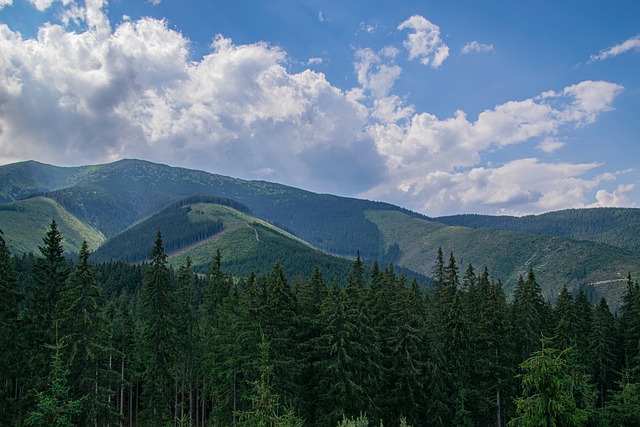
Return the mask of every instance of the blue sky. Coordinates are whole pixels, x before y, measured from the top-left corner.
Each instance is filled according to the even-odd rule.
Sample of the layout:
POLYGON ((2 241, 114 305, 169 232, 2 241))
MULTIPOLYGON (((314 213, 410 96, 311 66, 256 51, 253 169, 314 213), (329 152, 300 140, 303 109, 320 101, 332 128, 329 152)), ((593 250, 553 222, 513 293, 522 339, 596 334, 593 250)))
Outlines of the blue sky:
POLYGON ((102 163, 125 158, 139 158, 242 178, 279 182, 315 191, 387 201, 433 216, 458 213, 527 214, 577 207, 638 206, 640 195, 638 160, 640 152, 640 4, 637 0, 591 1, 365 1, 272 1, 0 0, 0 164, 32 159, 58 165, 102 163))

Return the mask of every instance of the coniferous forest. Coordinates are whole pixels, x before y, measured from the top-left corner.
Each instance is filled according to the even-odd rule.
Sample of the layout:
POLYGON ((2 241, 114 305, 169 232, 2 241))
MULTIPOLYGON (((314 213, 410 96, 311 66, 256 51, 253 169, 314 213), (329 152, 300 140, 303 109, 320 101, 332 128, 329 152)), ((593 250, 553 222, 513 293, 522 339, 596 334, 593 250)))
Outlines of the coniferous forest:
POLYGON ((205 274, 195 274, 189 261, 177 269, 170 268, 159 232, 144 264, 132 265, 120 262, 93 263, 86 243, 72 260, 64 253, 63 236, 52 221, 37 254, 12 256, 0 232, 0 413, 2 426, 572 426, 640 426, 640 288, 636 279, 629 276, 621 310, 613 314, 604 298, 592 304, 585 294, 563 290, 554 305, 544 299, 533 270, 520 276, 513 294, 508 297, 486 268, 457 265, 454 253, 438 252, 429 289, 396 273, 392 266, 365 265, 358 255, 343 285, 327 283, 318 267, 310 277, 286 277, 283 267, 287 259, 275 264, 270 274, 233 277, 222 269, 223 254, 218 251, 205 274))

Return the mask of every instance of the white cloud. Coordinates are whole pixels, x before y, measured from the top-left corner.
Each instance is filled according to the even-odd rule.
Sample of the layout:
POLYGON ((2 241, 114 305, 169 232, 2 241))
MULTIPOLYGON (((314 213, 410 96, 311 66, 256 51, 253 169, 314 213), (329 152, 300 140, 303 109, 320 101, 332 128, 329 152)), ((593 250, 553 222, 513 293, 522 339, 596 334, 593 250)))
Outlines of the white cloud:
MULTIPOLYGON (((355 52, 356 60, 354 65, 356 70, 358 81, 364 89, 371 91, 374 98, 379 98, 386 97, 399 77, 402 71, 401 67, 391 62, 383 61, 379 55, 370 49, 360 49, 355 52)), ((383 55, 387 57, 393 57, 396 52, 393 48, 387 47, 382 50, 383 55)))
POLYGON ((311 57, 313 58, 309 58, 307 62, 307 65, 319 65, 323 63, 323 59, 319 57, 311 57))
MULTIPOLYGON (((104 0, 90 0, 83 6, 64 0, 62 19, 80 22, 85 30, 70 31, 62 25, 45 24, 34 39, 27 39, 0 23, 0 164, 29 158, 61 165, 99 163, 132 156, 239 177, 268 179, 313 190, 383 199, 431 214, 483 210, 508 212, 531 212, 592 203, 596 193, 598 203, 620 203, 631 189, 623 185, 613 192, 597 192, 601 183, 618 177, 604 173, 592 179, 583 178, 600 164, 544 163, 532 158, 511 160, 496 166, 486 164, 486 152, 531 140, 548 153, 561 147, 561 132, 568 127, 585 126, 610 109, 623 87, 607 82, 587 81, 525 100, 506 102, 471 119, 461 110, 445 120, 426 112, 418 112, 392 91, 403 70, 395 63, 399 50, 390 45, 377 52, 366 48, 357 51, 355 69, 360 87, 344 92, 330 83, 323 74, 308 70, 294 74, 285 67, 289 61, 283 49, 263 43, 239 45, 220 35, 213 39, 210 52, 197 62, 190 59, 189 40, 163 22, 152 18, 125 20, 113 28, 103 11, 104 0)), ((428 34, 424 18, 412 17, 402 28, 428 34)), ((416 49, 416 57, 435 67, 438 47, 429 51, 416 49)), ((409 48, 423 46, 417 38, 409 48)))
POLYGON ((463 54, 476 53, 483 53, 490 52, 494 50, 494 46, 491 44, 484 44, 477 41, 473 41, 468 43, 463 47, 461 51, 463 54))
POLYGON ((318 18, 319 22, 323 23, 327 22, 331 22, 331 20, 325 16, 323 12, 321 10, 318 14, 318 18))
POLYGON ((163 0, 149 0, 150 3, 155 6, 159 5, 162 1, 163 0))
POLYGON ((49 8, 52 4, 54 0, 29 0, 29 2, 35 6, 37 10, 42 11, 40 12, 44 11, 49 8))
POLYGON ((6 6, 11 6, 13 4, 13 0, 0 0, 0 10, 1 10, 6 6))
POLYGON ((264 44, 238 45, 220 35, 213 40, 211 53, 195 63, 189 57, 189 41, 162 21, 149 18, 122 22, 112 31, 99 6, 102 2, 89 3, 79 16, 87 26, 86 31, 69 32, 62 26, 49 24, 42 27, 35 39, 24 39, 4 25, 0 27, 0 163, 30 158, 61 165, 103 162, 126 157, 137 157, 242 177, 270 174, 271 179, 306 188, 343 194, 361 191, 378 182, 384 173, 384 165, 372 142, 363 131, 367 118, 366 108, 327 81, 323 74, 307 70, 294 74, 285 69, 286 55, 281 49, 264 44))
POLYGON ((369 34, 373 34, 375 32, 376 28, 374 25, 368 24, 363 21, 361 21, 359 27, 359 32, 365 32, 369 34))
POLYGON ((590 207, 623 207, 632 205, 628 196, 628 193, 636 188, 634 184, 620 184, 615 191, 609 192, 603 189, 596 191, 596 202, 588 206, 590 207))
POLYGON ((538 148, 547 153, 551 153, 555 152, 560 149, 566 145, 564 142, 549 138, 545 138, 538 146, 538 148))
POLYGON ((594 120, 597 115, 612 108, 610 104, 622 88, 612 83, 587 81, 566 88, 560 93, 548 92, 538 97, 521 101, 511 101, 480 113, 475 122, 469 121, 465 113, 459 110, 453 117, 443 120, 429 113, 414 114, 406 123, 375 123, 368 129, 379 151, 386 160, 389 176, 388 181, 362 194, 366 197, 385 199, 432 214, 450 213, 479 208, 496 213, 498 205, 513 206, 511 211, 541 211, 563 206, 585 206, 586 192, 592 190, 601 180, 583 180, 576 178, 594 168, 599 164, 543 164, 534 159, 515 160, 499 167, 478 167, 482 162, 483 154, 489 150, 542 138, 541 148, 551 150, 559 148, 559 142, 552 140, 565 126, 579 126, 594 120), (522 176, 518 177, 516 170, 521 170, 522 176))
POLYGON ((626 53, 630 51, 640 51, 640 34, 626 40, 623 42, 610 47, 601 51, 597 54, 591 56, 589 62, 592 63, 596 61, 600 61, 626 53))
POLYGON ((433 68, 439 68, 442 64, 449 54, 449 48, 440 37, 440 28, 423 17, 419 15, 414 15, 399 25, 397 30, 412 30, 404 44, 409 52, 409 59, 419 59, 425 65, 429 65, 433 68))

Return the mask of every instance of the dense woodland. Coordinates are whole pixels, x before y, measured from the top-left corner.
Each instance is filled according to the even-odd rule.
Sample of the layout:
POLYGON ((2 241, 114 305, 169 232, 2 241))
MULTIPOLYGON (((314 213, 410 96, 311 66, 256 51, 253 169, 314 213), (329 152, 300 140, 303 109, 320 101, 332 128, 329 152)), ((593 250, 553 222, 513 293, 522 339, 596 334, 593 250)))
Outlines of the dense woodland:
POLYGON ((640 426, 640 286, 630 275, 621 312, 614 315, 603 298, 593 306, 582 291, 575 296, 564 288, 554 307, 543 298, 533 270, 520 279, 510 299, 486 269, 476 270, 469 264, 462 273, 452 252, 447 258, 440 249, 432 274, 433 286, 427 289, 398 275, 391 266, 367 268, 358 255, 342 287, 325 281, 319 267, 308 277, 287 277, 278 262, 269 274, 235 278, 223 271, 220 251, 205 274, 194 273, 189 262, 175 270, 168 266, 161 233, 157 233, 146 264, 106 263, 94 265, 86 243, 75 260, 65 258, 62 235, 52 221, 37 255, 10 256, 4 236, 0 232, 0 400, 1 426, 375 426, 640 426))

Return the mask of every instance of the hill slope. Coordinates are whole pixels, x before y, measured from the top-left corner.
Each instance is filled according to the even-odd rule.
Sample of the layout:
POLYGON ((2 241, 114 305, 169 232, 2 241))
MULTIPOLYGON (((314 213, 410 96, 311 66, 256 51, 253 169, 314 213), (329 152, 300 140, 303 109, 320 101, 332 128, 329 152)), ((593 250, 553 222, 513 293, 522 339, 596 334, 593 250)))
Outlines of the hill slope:
POLYGON ((640 254, 627 250, 607 245, 552 236, 527 234, 454 226, 407 216, 399 212, 372 212, 366 214, 380 228, 386 248, 396 244, 399 250, 397 263, 407 268, 423 274, 429 274, 436 257, 438 247, 442 247, 446 255, 453 250, 462 273, 470 263, 477 269, 487 266, 494 280, 501 280, 508 294, 515 286, 518 276, 533 268, 543 289, 545 297, 553 300, 564 286, 575 289, 585 287, 596 296, 605 295, 612 305, 618 304, 629 271, 636 276, 640 270, 640 254))
MULTIPOLYGON (((203 172, 166 166, 138 160, 124 160, 114 163, 74 169, 65 178, 73 184, 65 188, 53 188, 42 193, 55 200, 84 221, 98 228, 107 236, 113 236, 137 221, 155 213, 168 204, 190 195, 210 195, 234 199, 250 207, 254 215, 290 231, 311 244, 331 253, 353 256, 359 249, 364 258, 378 258, 382 255, 379 234, 376 227, 363 215, 366 210, 404 210, 391 204, 313 193, 283 185, 259 181, 246 181, 203 172)), ((37 168, 52 168, 32 161, 0 167, 0 180, 8 181, 13 175, 2 170, 8 167, 22 179, 23 194, 43 189, 49 183, 41 178, 44 173, 37 168)), ((59 169, 54 167, 55 174, 62 174, 59 169)), ((0 188, 6 186, 0 181, 0 188)))
MULTIPOLYGON (((312 268, 323 259, 332 266, 335 259, 311 247, 317 247, 328 253, 351 257, 359 250, 364 259, 378 259, 383 264, 393 262, 422 274, 429 274, 438 247, 454 252, 462 270, 469 262, 480 268, 487 264, 493 277, 502 280, 507 291, 514 287, 517 276, 533 266, 548 297, 552 298, 564 284, 570 287, 592 286, 595 292, 614 296, 623 286, 628 271, 634 274, 640 271, 639 254, 613 246, 634 247, 636 210, 563 211, 527 219, 503 217, 464 216, 440 218, 436 221, 389 204, 314 193, 274 183, 241 180, 208 173, 135 160, 125 160, 109 164, 74 168, 61 168, 29 162, 0 167, 0 196, 7 200, 39 191, 47 197, 0 204, 5 209, 33 200, 51 200, 78 223, 76 235, 99 234, 98 243, 106 236, 112 239, 96 254, 107 258, 114 254, 130 261, 144 260, 160 224, 181 224, 186 228, 167 238, 166 244, 177 251, 171 255, 179 264, 187 254, 197 261, 199 268, 209 263, 214 253, 207 243, 215 241, 224 251, 223 255, 229 268, 246 271, 250 263, 272 267, 275 260, 289 259, 312 268), (229 199, 227 204, 235 203, 234 221, 224 217, 230 213, 199 207, 204 213, 199 217, 194 210, 162 211, 166 206, 192 195, 209 196, 229 199), (513 230, 493 230, 501 221, 513 230), (575 238, 605 241, 611 245, 585 241, 577 242, 575 238), (471 227, 450 226, 463 223, 471 227)), ((33 209, 27 222, 34 221, 44 230, 52 218, 44 209, 33 209)), ((30 249, 26 243, 22 250, 35 250, 41 240, 31 239, 30 249)), ((12 232, 4 219, 0 225, 9 236, 12 232)))
POLYGON ((257 274, 269 273, 276 262, 281 263, 287 274, 309 276, 317 265, 329 280, 343 280, 351 267, 351 261, 335 257, 322 252, 296 237, 270 224, 236 208, 241 207, 231 201, 211 200, 205 197, 196 197, 175 203, 114 237, 95 252, 94 257, 96 261, 119 260, 138 262, 147 260, 158 230, 162 233, 165 250, 169 257, 169 262, 176 267, 184 264, 188 256, 192 260, 194 271, 204 273, 211 264, 218 249, 222 253, 224 270, 238 276, 247 276, 252 270, 257 274))
POLYGON ((640 253, 640 209, 632 208, 592 208, 590 209, 572 209, 521 217, 477 215, 459 215, 435 218, 434 220, 445 224, 477 228, 483 228, 532 234, 542 234, 565 237, 578 240, 587 240, 625 248, 640 253))
POLYGON ((45 197, 36 197, 30 199, 0 204, 0 226, 5 234, 11 252, 16 254, 32 252, 37 253, 51 221, 55 220, 64 237, 63 246, 68 253, 78 253, 83 240, 86 240, 91 249, 95 249, 105 241, 106 237, 96 228, 85 223, 69 212, 62 206, 53 200, 45 197))

